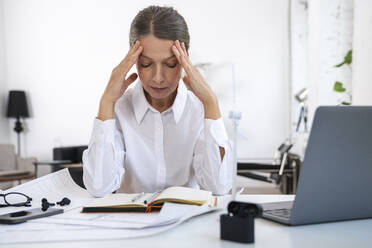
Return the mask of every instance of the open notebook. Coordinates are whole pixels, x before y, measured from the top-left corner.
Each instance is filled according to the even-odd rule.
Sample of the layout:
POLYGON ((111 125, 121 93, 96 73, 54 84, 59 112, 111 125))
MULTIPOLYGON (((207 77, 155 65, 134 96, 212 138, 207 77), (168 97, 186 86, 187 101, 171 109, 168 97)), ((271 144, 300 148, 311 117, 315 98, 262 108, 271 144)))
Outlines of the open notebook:
POLYGON ((87 205, 83 207, 82 212, 88 213, 91 212, 149 212, 155 209, 160 209, 164 202, 172 202, 199 205, 207 204, 210 206, 216 206, 217 202, 217 198, 213 196, 210 191, 201 190, 184 187, 170 187, 160 192, 140 194, 125 194, 121 193, 111 194, 101 198, 99 198, 87 205))

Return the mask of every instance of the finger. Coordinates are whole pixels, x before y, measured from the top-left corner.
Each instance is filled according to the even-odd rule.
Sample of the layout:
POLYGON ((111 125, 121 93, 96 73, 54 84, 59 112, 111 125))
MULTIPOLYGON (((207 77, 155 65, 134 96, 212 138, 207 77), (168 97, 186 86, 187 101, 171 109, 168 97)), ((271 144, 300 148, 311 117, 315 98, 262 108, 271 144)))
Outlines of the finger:
POLYGON ((181 54, 182 48, 181 51, 175 46, 177 45, 173 45, 172 47, 172 51, 173 51, 177 59, 184 69, 187 74, 189 75, 191 72, 191 67, 188 61, 182 53, 181 54))
POLYGON ((172 50, 176 56, 178 60, 181 64, 183 63, 181 49, 180 50, 177 46, 177 41, 175 41, 172 47, 172 50))
POLYGON ((178 40, 177 39, 174 43, 173 48, 178 59, 179 59, 180 63, 181 63, 185 64, 186 60, 185 59, 185 54, 182 49, 178 40))
POLYGON ((130 55, 128 54, 129 57, 128 57, 124 60, 123 61, 119 66, 121 69, 122 67, 122 72, 125 76, 127 74, 132 67, 137 61, 139 57, 139 56, 142 52, 143 51, 143 47, 141 45, 134 53, 130 55))
POLYGON ((134 55, 134 56, 137 60, 140 54, 141 54, 143 50, 143 46, 139 46, 137 50, 135 51, 133 55, 134 55))
POLYGON ((126 55, 119 64, 119 66, 124 63, 125 63, 125 62, 127 59, 129 57, 137 51, 140 46, 140 42, 137 40, 136 42, 131 45, 130 49, 126 55))
POLYGON ((129 85, 135 81, 137 79, 138 75, 135 73, 133 73, 125 80, 128 85, 129 85))
POLYGON ((191 64, 191 62, 188 56, 188 52, 187 52, 185 47, 184 42, 180 43, 179 40, 176 40, 176 46, 178 49, 181 55, 181 57, 184 62, 184 66, 189 68, 185 68, 185 70, 190 70, 191 64))
POLYGON ((183 56, 185 56, 186 55, 183 50, 179 41, 180 40, 176 40, 175 44, 177 48, 182 55, 183 56))
POLYGON ((189 57, 189 55, 186 49, 184 41, 183 43, 182 41, 181 46, 185 54, 187 54, 189 57))
POLYGON ((133 53, 137 50, 140 45, 140 41, 138 40, 136 40, 136 42, 132 44, 132 45, 128 53, 128 54, 132 54, 133 53))
POLYGON ((174 54, 179 62, 180 63, 182 64, 181 58, 181 54, 180 53, 175 45, 173 45, 172 48, 172 50, 174 54))
POLYGON ((134 64, 136 64, 138 60, 140 55, 143 51, 143 46, 139 46, 137 50, 135 51, 130 60, 131 61, 130 66, 129 70, 134 64))

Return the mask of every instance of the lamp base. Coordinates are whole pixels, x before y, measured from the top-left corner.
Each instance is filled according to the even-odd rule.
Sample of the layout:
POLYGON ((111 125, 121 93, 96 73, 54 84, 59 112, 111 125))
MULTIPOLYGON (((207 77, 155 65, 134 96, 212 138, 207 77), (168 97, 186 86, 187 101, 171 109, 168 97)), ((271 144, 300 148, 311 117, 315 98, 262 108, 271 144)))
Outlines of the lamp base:
MULTIPOLYGON (((20 139, 20 133, 24 130, 22 124, 21 120, 20 122, 20 117, 17 117, 17 121, 16 119, 14 130, 17 134, 17 152, 18 156, 21 156, 20 139)), ((16 169, 18 169, 17 167, 16 169)))
POLYGON ((20 117, 17 117, 17 119, 15 123, 14 131, 18 133, 22 132, 23 130, 22 122, 20 121, 20 117))

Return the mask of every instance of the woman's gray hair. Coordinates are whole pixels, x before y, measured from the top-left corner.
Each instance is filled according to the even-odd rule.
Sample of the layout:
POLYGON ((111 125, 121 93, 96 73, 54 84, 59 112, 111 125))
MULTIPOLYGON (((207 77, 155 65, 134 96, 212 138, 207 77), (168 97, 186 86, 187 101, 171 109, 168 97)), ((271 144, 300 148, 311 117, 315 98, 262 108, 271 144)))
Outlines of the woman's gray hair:
POLYGON ((186 50, 190 49, 189 48, 190 42, 190 38, 187 25, 184 19, 176 10, 171 7, 166 7, 154 6, 152 5, 142 10, 137 14, 133 20, 130 29, 129 40, 130 46, 137 40, 143 37, 151 34, 160 39, 174 40, 178 40, 185 43, 186 50))

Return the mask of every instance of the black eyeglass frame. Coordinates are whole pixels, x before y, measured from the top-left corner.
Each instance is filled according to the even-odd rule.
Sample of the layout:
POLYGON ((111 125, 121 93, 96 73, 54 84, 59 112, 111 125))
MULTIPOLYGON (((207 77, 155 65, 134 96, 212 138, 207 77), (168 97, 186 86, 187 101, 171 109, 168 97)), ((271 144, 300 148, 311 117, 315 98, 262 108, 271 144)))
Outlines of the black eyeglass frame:
POLYGON ((20 207, 24 206, 26 207, 30 207, 31 205, 32 198, 22 193, 18 192, 11 192, 4 194, 0 194, 0 197, 4 197, 4 202, 7 204, 0 204, 0 208, 10 206, 16 207, 20 207), (24 196, 27 199, 26 202, 14 204, 9 203, 6 199, 6 195, 16 194, 24 196))

